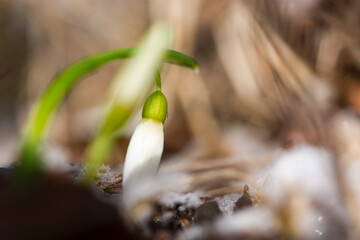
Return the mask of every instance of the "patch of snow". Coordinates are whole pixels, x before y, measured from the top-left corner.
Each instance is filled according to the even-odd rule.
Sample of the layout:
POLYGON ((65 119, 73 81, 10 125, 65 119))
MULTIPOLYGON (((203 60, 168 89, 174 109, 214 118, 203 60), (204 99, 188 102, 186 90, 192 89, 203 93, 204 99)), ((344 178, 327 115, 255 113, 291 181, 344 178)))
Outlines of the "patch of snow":
POLYGON ((165 204, 173 205, 175 200, 184 201, 186 200, 182 199, 176 197, 181 196, 185 194, 179 193, 173 193, 174 189, 180 192, 182 191, 181 187, 178 183, 179 179, 187 178, 186 174, 179 173, 173 174, 159 174, 154 178, 150 178, 145 181, 140 181, 136 187, 130 188, 123 192, 122 201, 123 206, 125 210, 130 210, 134 207, 140 202, 144 200, 155 199, 162 199, 165 204))
POLYGON ((165 223, 170 221, 173 216, 174 218, 174 213, 170 211, 166 212, 162 215, 161 220, 162 222, 166 222, 165 223))
POLYGON ((233 213, 233 209, 236 202, 242 195, 240 194, 234 193, 232 194, 228 194, 221 197, 219 197, 215 198, 215 200, 218 204, 220 210, 225 214, 230 215, 233 213))
MULTIPOLYGON (((112 171, 110 167, 107 165, 102 165, 99 169, 99 170, 96 176, 99 180, 97 182, 101 184, 105 184, 110 182, 115 179, 118 175, 116 171, 112 171)), ((70 177, 74 179, 75 182, 81 183, 84 172, 86 171, 87 165, 86 163, 82 164, 69 164, 68 167, 68 173, 70 177)))
POLYGON ((340 198, 341 195, 338 186, 333 163, 333 157, 330 152, 322 148, 303 145, 283 152, 265 172, 266 179, 263 191, 266 199, 271 206, 279 209, 283 209, 285 205, 291 213, 289 216, 291 223, 296 227, 295 234, 304 239, 315 239, 319 234, 319 232, 328 234, 332 231, 331 226, 336 222, 343 222, 346 217, 343 212, 345 212, 340 198), (325 214, 328 221, 319 221, 319 217, 325 214))
POLYGON ((268 181, 265 188, 266 194, 271 200, 279 203, 283 201, 287 191, 292 189, 293 190, 325 202, 336 202, 338 194, 335 172, 332 165, 332 156, 329 151, 324 149, 304 145, 306 146, 300 146, 289 151, 283 152, 270 168, 266 171, 265 175, 268 176, 268 181))
POLYGON ((200 198, 200 197, 204 196, 199 192, 183 193, 171 192, 162 196, 159 200, 160 203, 165 206, 172 208, 176 206, 174 205, 180 204, 186 208, 196 208, 200 206, 203 203, 200 198))
POLYGON ((218 219, 215 224, 216 232, 225 237, 228 236, 238 235, 257 236, 268 236, 276 232, 277 228, 277 224, 275 219, 271 212, 268 209, 251 207, 252 208, 247 208, 236 213, 231 216, 228 215, 218 219))
POLYGON ((118 175, 114 173, 108 165, 102 165, 99 170, 97 174, 97 176, 99 179, 99 183, 104 184, 108 183, 115 179, 117 176, 118 175))
POLYGON ((178 207, 178 211, 181 212, 182 212, 186 211, 186 207, 183 205, 182 205, 178 207))
POLYGON ((74 180, 74 182, 80 182, 81 180, 80 176, 83 169, 83 164, 77 164, 71 163, 69 166, 68 176, 74 180))
POLYGON ((200 239, 204 239, 205 237, 205 230, 203 226, 195 225, 196 226, 191 226, 187 228, 186 228, 180 233, 181 234, 174 239, 178 240, 189 240, 200 239))

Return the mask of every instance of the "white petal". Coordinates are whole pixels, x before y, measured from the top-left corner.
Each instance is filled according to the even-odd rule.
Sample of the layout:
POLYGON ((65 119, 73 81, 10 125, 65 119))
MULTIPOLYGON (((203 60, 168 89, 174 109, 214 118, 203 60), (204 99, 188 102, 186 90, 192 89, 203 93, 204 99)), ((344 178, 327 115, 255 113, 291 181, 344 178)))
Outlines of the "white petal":
POLYGON ((137 127, 130 141, 126 155, 123 176, 123 184, 128 186, 147 178, 152 177, 155 175, 158 169, 163 149, 164 140, 163 125, 162 123, 149 119, 143 119, 137 127))

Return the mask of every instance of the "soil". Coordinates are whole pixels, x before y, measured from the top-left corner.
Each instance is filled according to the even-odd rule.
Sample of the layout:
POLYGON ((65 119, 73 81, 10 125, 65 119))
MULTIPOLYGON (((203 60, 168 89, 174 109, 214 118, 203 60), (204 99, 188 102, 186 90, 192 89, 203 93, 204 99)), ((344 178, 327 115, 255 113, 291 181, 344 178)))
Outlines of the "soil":
MULTIPOLYGON (((202 204, 198 207, 187 207, 181 204, 176 204, 172 207, 165 206, 159 203, 155 203, 155 211, 153 215, 147 222, 145 228, 149 230, 145 235, 144 229, 126 226, 122 220, 118 205, 113 200, 118 198, 122 191, 121 175, 116 176, 109 182, 97 178, 96 190, 75 182, 77 173, 73 176, 57 173, 46 173, 38 180, 30 184, 25 188, 19 188, 14 185, 14 178, 13 169, 3 168, 0 171, 0 203, 1 207, 0 222, 0 239, 78 239, 98 237, 102 239, 150 239, 159 240, 172 239, 185 229, 191 226, 208 224, 218 217, 223 214, 215 200, 210 198, 201 198, 202 204)), ((243 194, 236 202, 233 210, 235 211, 253 204, 246 185, 243 194)), ((216 235, 205 237, 209 239, 217 239, 216 235)))

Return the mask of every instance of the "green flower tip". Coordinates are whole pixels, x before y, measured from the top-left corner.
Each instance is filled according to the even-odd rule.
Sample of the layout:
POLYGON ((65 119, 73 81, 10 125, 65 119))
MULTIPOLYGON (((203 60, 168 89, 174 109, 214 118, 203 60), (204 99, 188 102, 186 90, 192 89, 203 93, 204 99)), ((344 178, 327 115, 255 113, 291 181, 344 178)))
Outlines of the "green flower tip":
POLYGON ((159 90, 157 90, 148 97, 144 105, 142 113, 142 118, 145 119, 151 119, 164 123, 165 120, 167 115, 167 102, 166 98, 163 93, 159 90))

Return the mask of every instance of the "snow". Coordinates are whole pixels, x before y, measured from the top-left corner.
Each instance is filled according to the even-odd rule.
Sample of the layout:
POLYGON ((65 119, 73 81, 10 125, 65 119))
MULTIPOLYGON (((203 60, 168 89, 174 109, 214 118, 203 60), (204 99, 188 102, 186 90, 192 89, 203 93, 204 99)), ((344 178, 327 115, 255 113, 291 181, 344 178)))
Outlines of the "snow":
MULTIPOLYGON (((234 213, 233 210, 235 202, 240 198, 241 194, 229 194, 215 199, 224 215, 207 225, 196 224, 185 229, 176 239, 201 239, 212 234, 219 234, 219 239, 225 239, 229 236, 237 235, 255 236, 267 236, 276 235, 280 229, 279 222, 286 220, 292 235, 304 239, 316 239, 323 237, 335 236, 341 238, 341 226, 345 221, 343 205, 334 166, 335 157, 331 151, 324 148, 306 145, 301 145, 288 150, 278 150, 272 162, 268 164, 266 169, 259 170, 252 182, 246 183, 251 187, 249 193, 253 196, 258 196, 260 200, 256 206, 246 208, 234 213), (336 229, 332 228, 334 225, 340 226, 336 229)), ((133 193, 126 196, 127 202, 134 206, 142 200, 156 199, 162 206, 170 208, 177 207, 179 212, 184 212, 188 209, 195 209, 204 203, 201 198, 205 195, 201 192, 187 192, 189 184, 189 174, 171 172, 167 175, 161 170, 155 180, 138 186, 133 193)), ((356 165, 348 169, 349 182, 359 182, 359 171, 360 167, 356 165)))
POLYGON ((328 233, 332 231, 330 227, 335 223, 331 221, 343 222, 345 218, 343 206, 340 197, 335 170, 333 166, 333 155, 327 149, 304 145, 287 151, 284 151, 265 172, 262 178, 267 178, 264 182, 263 190, 266 200, 270 207, 276 210, 286 209, 286 212, 291 213, 287 216, 289 224, 296 226, 293 233, 301 238, 312 239, 326 232, 328 233), (327 221, 322 221, 325 217, 327 221), (327 211, 331 208, 331 212, 327 211))
POLYGON ((339 194, 335 186, 337 186, 335 172, 332 163, 333 159, 331 153, 325 149, 303 145, 288 151, 284 151, 275 161, 273 165, 265 172, 268 177, 267 185, 265 188, 265 193, 270 200, 281 203, 284 199, 284 194, 292 189, 305 195, 325 202, 336 201, 339 194))
POLYGON ((268 209, 252 207, 253 208, 247 208, 236 213, 231 216, 225 216, 217 220, 215 224, 216 232, 223 236, 236 235, 240 235, 245 234, 253 237, 255 233, 256 236, 269 236, 273 233, 276 232, 277 226, 275 219, 271 212, 268 209))
POLYGON ((162 217, 161 220, 163 222, 167 222, 171 220, 171 218, 173 218, 175 214, 174 213, 169 211, 170 212, 165 212, 162 217))
MULTIPOLYGON (((170 208, 174 208, 176 204, 180 204, 186 209, 199 207, 203 203, 200 198, 203 194, 200 193, 202 192, 181 193, 171 192, 159 198, 159 202, 163 205, 170 208)), ((181 211, 181 209, 178 210, 181 211)))
POLYGON ((183 182, 178 179, 188 179, 188 175, 182 173, 158 174, 155 178, 151 178, 146 181, 140 181, 136 187, 130 188, 127 191, 123 192, 122 201, 123 207, 125 210, 129 210, 136 206, 139 203, 145 200, 154 199, 159 200, 161 204, 169 207, 173 207, 177 204, 183 204, 187 206, 185 207, 199 206, 200 202, 200 197, 203 195, 199 192, 196 192, 187 194, 183 191, 184 186, 179 184, 179 180, 182 184, 183 182))
POLYGON ((215 200, 218 204, 219 205, 219 209, 225 214, 230 215, 233 213, 233 208, 237 200, 242 196, 241 194, 233 193, 234 194, 229 194, 222 196, 224 197, 219 197, 215 198, 215 200))
POLYGON ((102 165, 99 170, 97 174, 97 178, 100 178, 99 183, 104 184, 108 183, 115 179, 117 176, 117 174, 110 170, 112 169, 107 165, 102 165))
POLYGON ((204 239, 205 234, 205 230, 203 226, 193 225, 195 226, 191 226, 183 230, 180 235, 176 238, 174 239, 179 240, 185 240, 200 239, 204 239))

